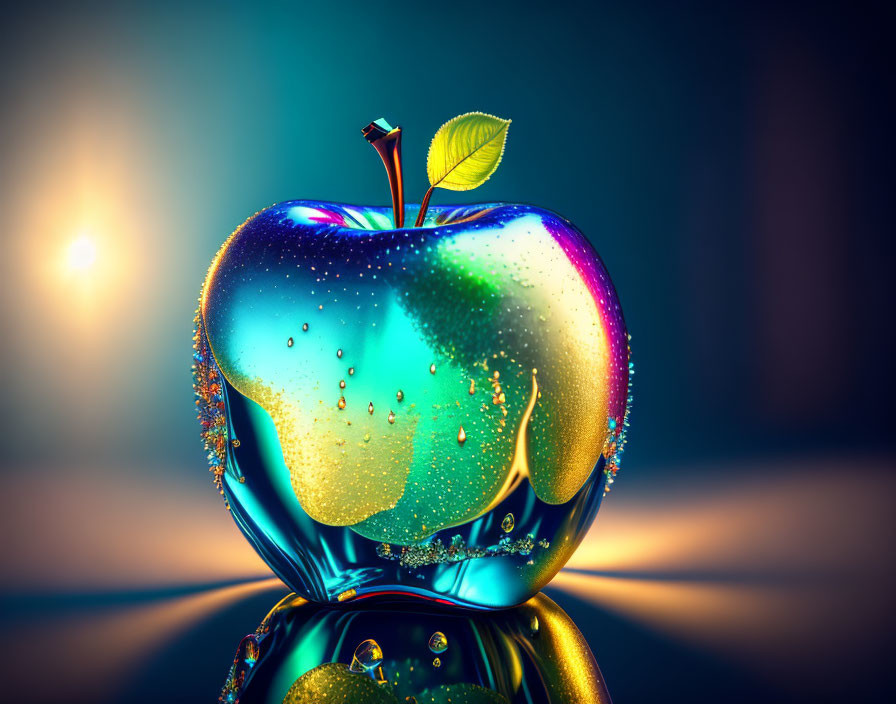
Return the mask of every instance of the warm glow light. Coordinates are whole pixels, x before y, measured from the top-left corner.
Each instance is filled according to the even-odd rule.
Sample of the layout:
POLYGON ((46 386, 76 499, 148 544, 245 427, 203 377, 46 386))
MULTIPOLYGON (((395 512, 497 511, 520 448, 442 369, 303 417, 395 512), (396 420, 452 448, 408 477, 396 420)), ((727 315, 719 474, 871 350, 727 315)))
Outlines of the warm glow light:
POLYGON ((69 245, 68 252, 68 265, 70 270, 77 271, 86 271, 93 265, 96 260, 96 246, 93 240, 86 236, 80 236, 69 245))
POLYGON ((78 466, 56 476, 51 483, 22 471, 9 478, 0 497, 0 514, 13 525, 29 525, 29 546, 4 554, 4 586, 26 593, 47 588, 85 592, 172 587, 195 584, 219 583, 269 577, 272 573, 237 528, 217 494, 202 481, 181 485, 174 491, 161 489, 149 471, 92 472, 78 466), (28 506, 39 498, 42 513, 40 521, 28 521, 28 506))
POLYGON ((585 541, 550 586, 696 646, 764 669, 770 677, 781 671, 811 670, 819 661, 842 663, 844 643, 885 637, 880 612, 893 590, 893 574, 882 556, 887 554, 893 481, 888 465, 830 460, 793 466, 782 464, 724 468, 718 476, 739 478, 722 482, 706 471, 675 488, 665 481, 654 490, 613 492, 585 541), (849 482, 841 480, 845 466, 849 468, 849 482))

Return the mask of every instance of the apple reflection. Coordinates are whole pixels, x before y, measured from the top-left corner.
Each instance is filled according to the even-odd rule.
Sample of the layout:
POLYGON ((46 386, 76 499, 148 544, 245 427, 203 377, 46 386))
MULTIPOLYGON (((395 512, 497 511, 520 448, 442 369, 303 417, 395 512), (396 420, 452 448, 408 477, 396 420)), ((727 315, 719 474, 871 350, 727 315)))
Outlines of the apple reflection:
POLYGON ((450 702, 469 704, 496 704, 582 702, 605 704, 611 701, 595 659, 579 630, 561 608, 541 593, 516 608, 491 612, 472 612, 414 603, 318 605, 293 594, 278 602, 256 631, 242 639, 218 701, 228 704, 290 704, 352 702, 359 704, 438 704, 450 702))

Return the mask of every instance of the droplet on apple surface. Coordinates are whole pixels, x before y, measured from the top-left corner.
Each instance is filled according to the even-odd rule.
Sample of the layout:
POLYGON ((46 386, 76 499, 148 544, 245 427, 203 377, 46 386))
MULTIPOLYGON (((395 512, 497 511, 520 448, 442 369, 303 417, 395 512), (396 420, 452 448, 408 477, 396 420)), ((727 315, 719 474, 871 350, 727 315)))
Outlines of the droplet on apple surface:
POLYGON ((349 669, 354 672, 363 673, 374 669, 380 665, 383 660, 383 652, 376 640, 368 639, 359 644, 354 653, 349 669))
POLYGON ((431 652, 435 654, 440 654, 446 651, 448 646, 448 641, 444 633, 440 631, 436 631, 431 636, 428 643, 428 646, 431 652))
POLYGON ((505 533, 509 533, 513 530, 514 526, 514 517, 512 513, 507 513, 503 519, 501 525, 502 529, 505 533))

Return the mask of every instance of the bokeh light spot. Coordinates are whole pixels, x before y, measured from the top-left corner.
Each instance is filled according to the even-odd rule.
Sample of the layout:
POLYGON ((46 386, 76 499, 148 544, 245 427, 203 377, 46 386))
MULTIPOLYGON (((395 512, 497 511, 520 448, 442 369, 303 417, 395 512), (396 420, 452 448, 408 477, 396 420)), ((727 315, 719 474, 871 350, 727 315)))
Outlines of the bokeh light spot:
POLYGON ((93 240, 86 236, 80 236, 71 242, 68 248, 67 257, 68 266, 70 270, 82 272, 89 270, 95 263, 97 254, 96 246, 93 240))

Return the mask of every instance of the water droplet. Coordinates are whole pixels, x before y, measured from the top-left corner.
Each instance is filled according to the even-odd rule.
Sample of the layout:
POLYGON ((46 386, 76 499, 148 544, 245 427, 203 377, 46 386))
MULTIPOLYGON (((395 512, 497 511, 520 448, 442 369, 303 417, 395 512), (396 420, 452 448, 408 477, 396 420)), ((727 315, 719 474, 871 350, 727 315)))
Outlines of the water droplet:
POLYGON ((337 350, 337 357, 341 359, 343 355, 343 351, 341 348, 337 350))
POLYGON ((344 380, 340 380, 339 385, 340 388, 343 389, 346 387, 346 384, 344 380))
POLYGON ((446 650, 448 646, 448 642, 444 633, 440 631, 436 631, 430 637, 428 645, 430 650, 435 654, 440 654, 446 650))
POLYGON ((399 402, 403 401, 404 395, 403 391, 399 389, 397 392, 396 397, 399 402))
POLYGON ((346 406, 346 402, 344 397, 340 397, 338 403, 339 410, 340 409, 344 409, 346 406))
POLYGON ((246 636, 240 644, 244 659, 247 664, 251 665, 255 663, 259 656, 259 647, 257 642, 253 636, 246 636))
POLYGON ((390 411, 388 415, 388 421, 390 424, 394 424, 396 416, 395 416, 394 412, 390 410, 390 411))
POLYGON ((466 439, 466 434, 461 424, 457 437, 458 443, 462 445, 465 441, 466 439))
POLYGON ((287 346, 291 348, 292 347, 294 343, 294 339, 291 337, 289 337, 287 341, 287 346))
POLYGON ((353 375, 355 373, 355 369, 354 367, 350 367, 348 371, 349 375, 353 375))
POLYGON ((383 657, 383 653, 378 643, 372 639, 367 639, 358 645, 354 653, 351 664, 349 669, 354 672, 363 673, 376 668, 382 663, 383 657))
POLYGON ((531 617, 529 625, 530 631, 533 635, 537 634, 539 630, 539 622, 537 617, 534 613, 531 617))
POLYGON ((429 370, 431 374, 435 374, 436 370, 436 366, 433 362, 433 364, 431 364, 429 370))
POLYGON ((309 330, 309 325, 307 322, 302 325, 302 330, 306 332, 309 330))
POLYGON ((475 382, 472 378, 470 381, 469 392, 470 396, 475 394, 475 382))
POLYGON ((515 524, 514 517, 512 513, 507 513, 502 522, 501 526, 505 533, 510 533, 513 529, 515 524))
POLYGON ((364 442, 369 442, 371 437, 369 431, 367 434, 366 432, 363 438, 364 442))
POLYGON ((437 668, 441 667, 441 662, 440 658, 437 657, 433 659, 433 666, 437 668))
POLYGON ((370 402, 368 408, 368 413, 372 415, 374 411, 374 407, 372 403, 373 402, 370 402))

